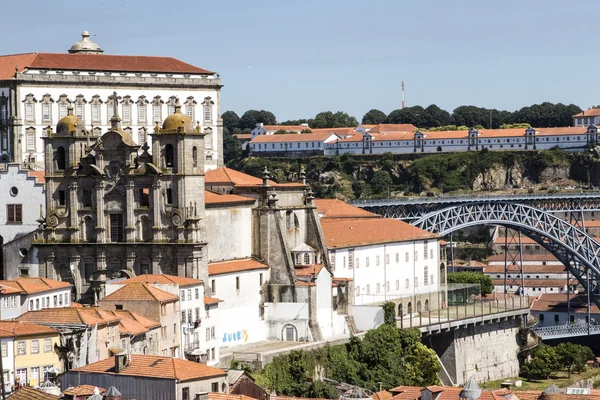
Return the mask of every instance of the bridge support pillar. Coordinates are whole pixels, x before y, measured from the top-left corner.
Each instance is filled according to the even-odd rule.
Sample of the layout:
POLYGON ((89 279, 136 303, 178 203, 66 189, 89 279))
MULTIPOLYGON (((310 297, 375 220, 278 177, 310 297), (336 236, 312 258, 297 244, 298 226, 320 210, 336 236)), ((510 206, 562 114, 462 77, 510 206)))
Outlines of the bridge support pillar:
POLYGON ((522 296, 526 295, 524 284, 524 278, 522 256, 522 243, 520 230, 512 230, 505 226, 504 233, 504 265, 505 269, 504 274, 504 293, 509 293, 513 294, 517 292, 516 286, 520 288, 518 294, 522 296))

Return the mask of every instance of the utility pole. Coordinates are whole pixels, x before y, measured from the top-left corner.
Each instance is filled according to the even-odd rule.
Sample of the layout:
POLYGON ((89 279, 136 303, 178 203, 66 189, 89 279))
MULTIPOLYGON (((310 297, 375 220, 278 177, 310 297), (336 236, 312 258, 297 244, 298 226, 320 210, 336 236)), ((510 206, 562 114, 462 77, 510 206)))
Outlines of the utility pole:
POLYGON ((401 108, 404 109, 405 107, 405 85, 403 79, 401 83, 402 91, 402 101, 401 108))

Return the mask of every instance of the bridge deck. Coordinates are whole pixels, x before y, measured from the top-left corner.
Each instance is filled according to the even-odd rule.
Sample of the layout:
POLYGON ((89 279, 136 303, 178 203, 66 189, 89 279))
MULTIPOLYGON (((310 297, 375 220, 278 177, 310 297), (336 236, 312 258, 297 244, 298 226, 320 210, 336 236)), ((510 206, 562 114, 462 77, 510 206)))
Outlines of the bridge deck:
POLYGON ((572 325, 561 325, 541 327, 535 327, 532 329, 535 334, 543 340, 557 339, 580 336, 595 335, 600 334, 600 325, 578 324, 574 324, 572 325))

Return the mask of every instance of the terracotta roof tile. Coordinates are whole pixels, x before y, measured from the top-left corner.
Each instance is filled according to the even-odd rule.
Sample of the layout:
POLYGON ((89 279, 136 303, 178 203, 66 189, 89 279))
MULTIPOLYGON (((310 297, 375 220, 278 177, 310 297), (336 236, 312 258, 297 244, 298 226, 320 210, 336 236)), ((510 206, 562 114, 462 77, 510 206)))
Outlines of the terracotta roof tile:
POLYGON ((217 194, 209 191, 205 191, 205 204, 208 206, 229 205, 234 204, 254 204, 256 201, 256 199, 248 197, 238 195, 230 194, 217 194))
MULTIPOLYGON (((535 299, 531 306, 531 311, 546 312, 554 311, 555 312, 568 312, 568 298, 566 293, 559 294, 543 293, 536 299, 535 299)), ((572 294, 570 297, 570 309, 572 313, 578 313, 582 314, 587 313, 587 298, 585 295, 581 296, 581 295, 572 294)), ((593 302, 591 303, 590 312, 593 314, 600 314, 600 308, 593 302)))
POLYGON ((381 218, 380 216, 349 204, 341 200, 335 199, 315 199, 314 202, 317 208, 317 213, 322 214, 322 218, 350 218, 348 217, 357 218, 357 217, 364 218, 381 218))
POLYGON ((223 302, 224 301, 217 298, 206 296, 204 296, 204 304, 207 305, 212 305, 217 304, 221 302, 223 302))
POLYGON ((6 397, 7 399, 12 400, 56 400, 61 398, 61 396, 52 395, 30 387, 24 387, 17 390, 11 394, 6 397))
POLYGON ((30 53, 26 54, 0 56, 0 79, 8 79, 13 77, 15 72, 15 66, 19 66, 19 73, 27 69, 58 70, 97 71, 163 73, 200 74, 205 75, 214 73, 170 57, 146 56, 112 55, 53 53, 30 53))
POLYGON ((256 399, 240 394, 227 394, 223 393, 209 392, 208 395, 208 400, 254 400, 256 399))
POLYGON ((152 329, 161 327, 160 323, 152 320, 135 312, 127 310, 106 310, 107 313, 111 314, 117 318, 119 318, 119 330, 121 335, 137 335, 148 332, 152 329))
POLYGON ((233 136, 240 140, 251 140, 252 138, 252 134, 233 134, 233 136))
MULTIPOLYGON (((263 125, 263 128, 268 131, 274 131, 281 130, 301 132, 301 131, 307 129, 311 129, 307 126, 295 125, 263 125)), ((263 136, 268 136, 266 135, 260 135, 263 136)))
MULTIPOLYGON (((206 172, 205 179, 205 185, 208 186, 222 184, 230 184, 236 186, 246 187, 251 186, 262 186, 262 179, 225 167, 220 167, 206 172)), ((300 183, 278 184, 270 179, 269 184, 276 187, 295 186, 304 187, 304 185, 300 183)))
POLYGON ((203 284, 201 280, 185 277, 177 276, 166 274, 142 274, 116 283, 121 284, 140 283, 155 284, 176 284, 179 286, 187 286, 203 284))
POLYGON ((85 325, 89 326, 100 325, 105 325, 118 322, 119 318, 112 315, 107 311, 96 307, 62 307, 60 308, 49 308, 33 311, 29 311, 17 318, 18 321, 30 322, 50 326, 59 324, 64 325, 85 325))
POLYGON ((380 391, 375 393, 371 396, 373 400, 388 400, 392 398, 393 396, 390 392, 386 391, 380 391))
POLYGON ((320 220, 327 247, 331 249, 355 246, 361 246, 382 243, 390 243, 414 240, 435 239, 439 238, 439 235, 428 232, 399 220, 384 218, 324 218, 320 220))
POLYGON ((2 331, 0 334, 4 337, 16 337, 38 335, 55 334, 59 334, 56 330, 49 327, 32 323, 10 320, 12 321, 0 321, 0 331, 2 331))
POLYGON ((238 272, 261 269, 268 269, 269 266, 253 259, 241 259, 239 260, 234 260, 212 263, 208 264, 209 271, 209 275, 216 275, 228 273, 238 272))
POLYGON ((257 136, 249 142, 252 144, 259 143, 277 143, 300 142, 313 142, 322 141, 327 142, 327 139, 331 138, 332 141, 338 138, 334 133, 324 132, 325 133, 295 134, 267 135, 261 135, 257 136))
MULTIPOLYGON (((70 387, 64 390, 63 393, 64 395, 73 396, 90 396, 94 394, 94 390, 96 389, 96 386, 91 385, 87 385, 83 384, 85 385, 81 385, 74 387, 70 387)), ((100 394, 104 393, 106 390, 102 388, 98 387, 100 394)))
POLYGON ((580 117, 587 116, 585 117, 594 116, 600 116, 600 108, 591 108, 579 113, 572 116, 575 117, 580 117))
POLYGON ((152 301, 169 302, 178 301, 179 297, 175 295, 153 287, 145 283, 139 282, 134 282, 126 285, 107 296, 102 300, 109 301, 152 301))
POLYGON ((29 171, 28 172, 28 176, 33 177, 37 180, 35 181, 39 183, 44 183, 45 181, 45 171, 35 171, 31 170, 29 171))
POLYGON ((32 277, 22 277, 8 281, 0 281, 0 285, 10 286, 16 289, 19 289, 28 294, 39 293, 53 290, 61 288, 68 288, 72 286, 70 283, 61 281, 53 280, 48 278, 32 277))
POLYGON ((396 133, 403 132, 414 133, 419 129, 417 127, 411 124, 379 124, 372 128, 367 132, 371 133, 396 133))
MULTIPOLYGON (((560 287, 558 288, 566 287, 567 282, 566 279, 524 279, 524 283, 525 287, 560 287)), ((497 286, 504 285, 504 279, 493 279, 493 284, 497 286)), ((578 283, 576 279, 572 279, 571 284, 573 285, 578 283)), ((515 285, 520 285, 520 281, 515 285)))
MULTIPOLYGON (((525 264, 522 266, 524 274, 533 273, 542 274, 547 273, 549 274, 566 273, 564 265, 531 265, 525 264)), ((505 269, 504 265, 488 265, 484 267, 484 273, 500 273, 504 274, 505 269)))
POLYGON ((310 277, 314 274, 315 276, 319 274, 323 267, 323 265, 321 264, 313 264, 315 265, 311 265, 297 266, 295 268, 295 272, 297 277, 310 277))
MULTIPOLYGON (((126 376, 137 376, 170 379, 176 379, 181 381, 196 380, 219 376, 225 376, 226 372, 221 369, 212 367, 199 363, 176 358, 146 355, 131 354, 129 363, 126 368, 118 374, 126 376)), ((85 366, 84 367, 72 369, 73 372, 80 372, 100 373, 117 374, 114 370, 115 364, 114 356, 85 366)))
MULTIPOLYGON (((556 257, 551 254, 522 254, 523 261, 559 261, 556 257)), ((486 261, 504 261, 504 254, 496 254, 487 258, 486 261)))

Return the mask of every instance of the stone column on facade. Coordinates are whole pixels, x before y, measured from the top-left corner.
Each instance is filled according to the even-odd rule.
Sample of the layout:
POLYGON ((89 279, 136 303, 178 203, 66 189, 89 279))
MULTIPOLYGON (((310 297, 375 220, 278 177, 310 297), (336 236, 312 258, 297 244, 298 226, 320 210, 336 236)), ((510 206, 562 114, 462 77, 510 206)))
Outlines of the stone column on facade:
POLYGON ((187 269, 186 267, 187 265, 186 258, 185 254, 180 254, 181 249, 179 251, 176 246, 174 261, 176 262, 176 268, 178 277, 179 276, 183 276, 188 277, 187 273, 187 269))
POLYGON ((70 182, 68 187, 69 191, 69 208, 70 226, 68 227, 70 234, 70 243, 76 243, 81 241, 81 230, 79 224, 79 218, 78 211, 79 207, 78 196, 78 182, 74 180, 70 182))
POLYGON ((162 254, 160 248, 154 247, 153 247, 151 263, 152 263, 151 269, 152 268, 151 274, 160 274, 162 273, 161 268, 162 254))
POLYGON ((104 194, 105 184, 103 181, 99 181, 95 188, 96 190, 96 237, 97 243, 105 243, 106 241, 105 232, 106 230, 104 212, 104 194))
POLYGON ((134 273, 134 266, 136 259, 135 255, 137 254, 132 246, 128 246, 126 252, 127 250, 126 259, 126 267, 129 272, 134 273))
POLYGON ((19 86, 15 84, 15 86, 10 89, 11 106, 11 110, 12 118, 11 116, 12 134, 12 153, 13 161, 21 164, 22 160, 21 137, 22 124, 22 120, 19 115, 20 108, 20 90, 19 86))
POLYGON ((102 245, 102 247, 97 251, 96 264, 96 269, 97 271, 102 270, 106 270, 106 252, 102 245))
POLYGON ((43 277, 48 278, 54 278, 53 274, 54 268, 54 264, 55 258, 54 249, 52 249, 45 259, 44 266, 44 270, 42 275, 42 271, 40 271, 40 275, 43 277))
POLYGON ((153 237, 153 241, 159 241, 162 239, 161 222, 161 215, 160 210, 161 206, 160 195, 161 182, 158 180, 153 183, 152 188, 152 202, 151 206, 153 211, 153 225, 152 229, 154 234, 153 237))
POLYGON ((134 200, 134 192, 135 184, 133 180, 129 180, 126 184, 126 219, 125 224, 126 242, 135 242, 135 231, 134 200))

